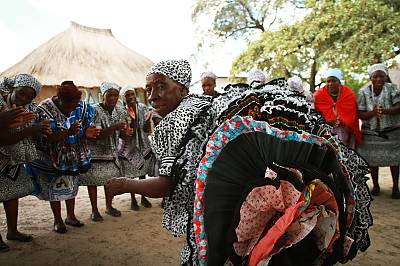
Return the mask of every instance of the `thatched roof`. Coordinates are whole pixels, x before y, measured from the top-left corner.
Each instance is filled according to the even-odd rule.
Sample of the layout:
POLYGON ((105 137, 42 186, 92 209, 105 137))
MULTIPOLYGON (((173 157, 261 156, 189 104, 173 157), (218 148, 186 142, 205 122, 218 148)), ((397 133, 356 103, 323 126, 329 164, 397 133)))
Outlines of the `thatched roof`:
POLYGON ((64 80, 73 80, 76 85, 87 87, 93 87, 98 86, 104 81, 113 81, 122 86, 128 85, 137 86, 143 86, 145 82, 145 75, 153 63, 146 57, 128 48, 118 41, 113 35, 110 29, 100 29, 88 27, 71 22, 70 28, 54 37, 47 42, 37 48, 16 64, 3 72, 0 75, 10 77, 20 73, 29 73, 37 77, 43 85, 55 85, 59 84, 64 80))

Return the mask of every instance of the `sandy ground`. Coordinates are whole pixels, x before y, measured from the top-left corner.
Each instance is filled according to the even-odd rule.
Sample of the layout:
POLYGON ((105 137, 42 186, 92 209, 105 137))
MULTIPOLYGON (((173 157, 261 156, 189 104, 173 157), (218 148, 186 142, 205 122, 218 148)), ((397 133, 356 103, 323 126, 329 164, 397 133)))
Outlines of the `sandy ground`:
MULTIPOLYGON (((77 197, 76 212, 78 218, 86 224, 83 228, 68 227, 68 234, 60 235, 51 231, 53 222, 52 215, 48 202, 41 201, 31 196, 26 197, 20 200, 19 227, 21 231, 33 234, 35 240, 31 243, 6 242, 11 246, 11 251, 4 253, 0 253, 0 265, 158 265, 179 265, 179 251, 184 240, 183 238, 175 238, 168 234, 161 226, 162 211, 160 207, 160 200, 156 199, 152 200, 153 208, 149 209, 141 208, 139 212, 130 211, 130 195, 126 194, 116 198, 114 206, 122 210, 122 217, 118 218, 111 217, 104 214, 104 221, 99 223, 91 222, 89 218, 90 212, 90 205, 85 186, 81 188, 77 197)), ((346 265, 400 265, 400 200, 394 200, 390 199, 391 187, 391 180, 388 168, 382 168, 381 173, 381 189, 383 193, 373 201, 371 209, 374 217, 374 224, 370 231, 372 243, 369 249, 364 253, 359 253, 357 257, 346 265)), ((0 231, 4 239, 6 232, 4 208, 0 208, 0 231)), ((100 211, 104 213, 104 191, 99 187, 99 201, 100 211)), ((63 213, 65 218, 65 209, 63 205, 63 213)))

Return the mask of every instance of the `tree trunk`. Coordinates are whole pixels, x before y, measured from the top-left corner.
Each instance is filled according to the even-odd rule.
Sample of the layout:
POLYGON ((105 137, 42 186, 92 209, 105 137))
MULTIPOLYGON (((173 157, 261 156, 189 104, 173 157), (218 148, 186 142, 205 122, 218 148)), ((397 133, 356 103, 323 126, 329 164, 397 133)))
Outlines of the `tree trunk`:
POLYGON ((315 92, 315 88, 316 84, 315 83, 317 71, 317 63, 316 59, 313 59, 313 62, 311 67, 310 80, 310 90, 313 94, 315 92))

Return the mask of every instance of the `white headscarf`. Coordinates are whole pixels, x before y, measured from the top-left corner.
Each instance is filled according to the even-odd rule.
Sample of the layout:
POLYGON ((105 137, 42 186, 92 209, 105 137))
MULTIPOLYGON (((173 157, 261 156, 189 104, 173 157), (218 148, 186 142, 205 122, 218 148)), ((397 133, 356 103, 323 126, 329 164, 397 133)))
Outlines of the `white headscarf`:
POLYGON ((266 82, 266 77, 262 70, 256 69, 254 69, 250 71, 248 75, 247 82, 251 87, 254 87, 261 84, 265 84, 266 82))
POLYGON ((341 70, 337 68, 331 68, 333 69, 328 69, 326 73, 325 74, 325 79, 327 79, 329 77, 333 77, 337 78, 340 82, 342 82, 343 76, 343 74, 341 70))
POLYGON ((386 75, 387 77, 388 75, 388 68, 383 64, 375 64, 371 66, 368 69, 368 73, 370 77, 371 77, 374 72, 379 71, 383 71, 386 75))

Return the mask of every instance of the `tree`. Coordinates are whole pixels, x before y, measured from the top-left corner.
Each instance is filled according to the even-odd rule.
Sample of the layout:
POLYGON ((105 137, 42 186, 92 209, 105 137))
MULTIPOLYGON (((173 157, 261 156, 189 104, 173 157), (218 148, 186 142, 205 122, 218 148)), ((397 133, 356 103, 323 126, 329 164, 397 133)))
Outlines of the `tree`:
POLYGON ((322 65, 344 68, 356 72, 364 72, 367 66, 373 63, 382 62, 394 57, 399 52, 400 42, 400 13, 395 11, 393 7, 385 4, 384 0, 355 0, 321 1, 306 1, 306 7, 311 8, 311 12, 300 21, 291 26, 285 25, 275 31, 264 32, 259 40, 252 42, 247 49, 234 61, 231 72, 233 74, 256 67, 266 70, 271 76, 283 76, 288 77, 295 74, 300 76, 310 84, 310 90, 314 90, 317 71, 322 65))
POLYGON ((197 0, 192 16, 193 21, 196 22, 201 16, 213 17, 212 28, 213 32, 218 36, 238 38, 245 38, 256 32, 264 32, 272 26, 280 21, 277 16, 278 12, 284 5, 288 1, 280 0, 197 0))

